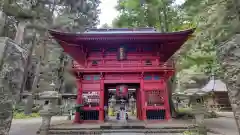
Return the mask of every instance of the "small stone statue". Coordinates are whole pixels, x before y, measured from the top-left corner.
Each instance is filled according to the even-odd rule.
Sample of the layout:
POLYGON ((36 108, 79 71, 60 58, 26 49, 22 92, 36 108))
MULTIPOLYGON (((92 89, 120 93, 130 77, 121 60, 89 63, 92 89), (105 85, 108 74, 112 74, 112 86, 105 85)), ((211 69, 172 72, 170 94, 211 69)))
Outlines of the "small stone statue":
POLYGON ((126 111, 126 100, 123 98, 121 98, 120 101, 120 108, 118 112, 117 119, 118 120, 120 120, 122 122, 126 122, 127 119, 128 121, 128 115, 126 111))
POLYGON ((129 108, 130 110, 132 115, 135 115, 135 107, 136 101, 132 95, 129 100, 129 108))
POLYGON ((109 112, 108 112, 110 116, 114 116, 116 103, 116 99, 114 95, 113 95, 109 101, 109 112))
POLYGON ((122 98, 120 100, 120 110, 125 110, 125 106, 126 100, 122 98))

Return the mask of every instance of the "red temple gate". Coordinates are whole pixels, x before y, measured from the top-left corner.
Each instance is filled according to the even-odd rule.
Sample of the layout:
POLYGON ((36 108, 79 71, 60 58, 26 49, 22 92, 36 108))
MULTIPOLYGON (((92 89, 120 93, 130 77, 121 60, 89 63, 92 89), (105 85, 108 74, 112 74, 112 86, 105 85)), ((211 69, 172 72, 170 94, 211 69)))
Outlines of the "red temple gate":
POLYGON ((82 118, 80 120, 80 115, 77 111, 75 117, 75 122, 78 123, 82 120, 93 120, 104 121, 105 116, 104 107, 107 103, 108 94, 106 92, 107 85, 123 85, 137 84, 135 95, 137 112, 137 118, 141 120, 159 120, 170 119, 170 111, 168 95, 168 91, 166 83, 169 78, 174 74, 174 63, 169 58, 175 53, 194 31, 193 29, 178 32, 168 33, 159 33, 152 29, 146 28, 141 29, 93 29, 80 34, 67 33, 52 31, 49 32, 63 48, 65 52, 69 54, 74 59, 72 71, 77 78, 78 90, 76 104, 84 104, 82 118), (95 116, 90 118, 87 115, 95 116))

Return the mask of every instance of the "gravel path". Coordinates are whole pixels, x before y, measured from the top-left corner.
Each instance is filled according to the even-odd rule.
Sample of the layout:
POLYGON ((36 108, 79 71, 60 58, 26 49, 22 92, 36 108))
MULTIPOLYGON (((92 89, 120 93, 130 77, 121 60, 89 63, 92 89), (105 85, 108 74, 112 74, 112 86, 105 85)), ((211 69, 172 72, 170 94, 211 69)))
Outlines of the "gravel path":
POLYGON ((205 120, 206 126, 211 129, 220 133, 223 135, 239 135, 238 132, 235 120, 233 119, 235 118, 223 117, 219 117, 221 118, 213 119, 209 119, 205 120))
MULTIPOLYGON (((36 132, 39 128, 42 121, 42 119, 40 118, 32 118, 30 119, 25 119, 13 120, 11 128, 9 135, 36 135, 36 132)), ((65 117, 53 117, 52 120, 53 123, 56 122, 68 119, 65 117)))

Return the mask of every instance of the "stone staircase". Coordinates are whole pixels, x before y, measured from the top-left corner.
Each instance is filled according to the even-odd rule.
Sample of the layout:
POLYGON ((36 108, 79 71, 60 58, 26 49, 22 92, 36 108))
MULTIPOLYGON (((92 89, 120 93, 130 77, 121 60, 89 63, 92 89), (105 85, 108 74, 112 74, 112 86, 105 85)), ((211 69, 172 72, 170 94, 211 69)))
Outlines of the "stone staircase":
POLYGON ((93 134, 96 135, 107 134, 120 133, 125 134, 134 133, 151 135, 154 134, 163 134, 161 133, 170 134, 181 134, 186 131, 196 131, 196 129, 183 129, 185 128, 179 129, 181 128, 177 129, 151 129, 148 128, 144 129, 109 129, 105 130, 101 129, 67 129, 68 130, 51 129, 49 131, 49 135, 83 135, 89 135, 93 134))
MULTIPOLYGON (((63 122, 57 124, 51 125, 49 129, 49 135, 121 135, 125 134, 130 135, 183 135, 184 132, 197 132, 197 126, 193 125, 190 121, 175 120, 152 123, 140 121, 133 121, 126 123, 117 123, 113 121, 109 121, 104 123, 91 123, 73 124, 71 120, 63 122)), ((216 133, 214 134, 209 130, 207 135, 221 135, 216 133)))
POLYGON ((94 135, 121 134, 144 135, 163 134, 170 135, 168 134, 177 135, 182 135, 183 132, 188 131, 197 131, 196 127, 194 126, 181 126, 167 127, 169 126, 163 127, 149 127, 141 125, 134 125, 130 124, 118 125, 114 124, 112 125, 101 125, 100 127, 92 128, 86 128, 68 127, 64 128, 64 127, 59 128, 55 128, 53 127, 49 129, 49 135, 94 135))

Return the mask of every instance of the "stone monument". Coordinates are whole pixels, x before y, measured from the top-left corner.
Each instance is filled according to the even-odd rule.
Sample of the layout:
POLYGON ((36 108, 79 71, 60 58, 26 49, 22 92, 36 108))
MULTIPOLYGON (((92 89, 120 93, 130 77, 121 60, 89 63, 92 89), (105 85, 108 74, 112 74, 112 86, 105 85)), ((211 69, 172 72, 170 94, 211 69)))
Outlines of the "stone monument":
POLYGON ((0 100, 0 118, 0 134, 3 135, 8 135, 8 133, 10 129, 13 116, 13 103, 20 98, 20 92, 19 90, 21 86, 21 83, 24 70, 23 68, 26 61, 26 51, 13 41, 11 39, 3 37, 0 37, 0 100))

